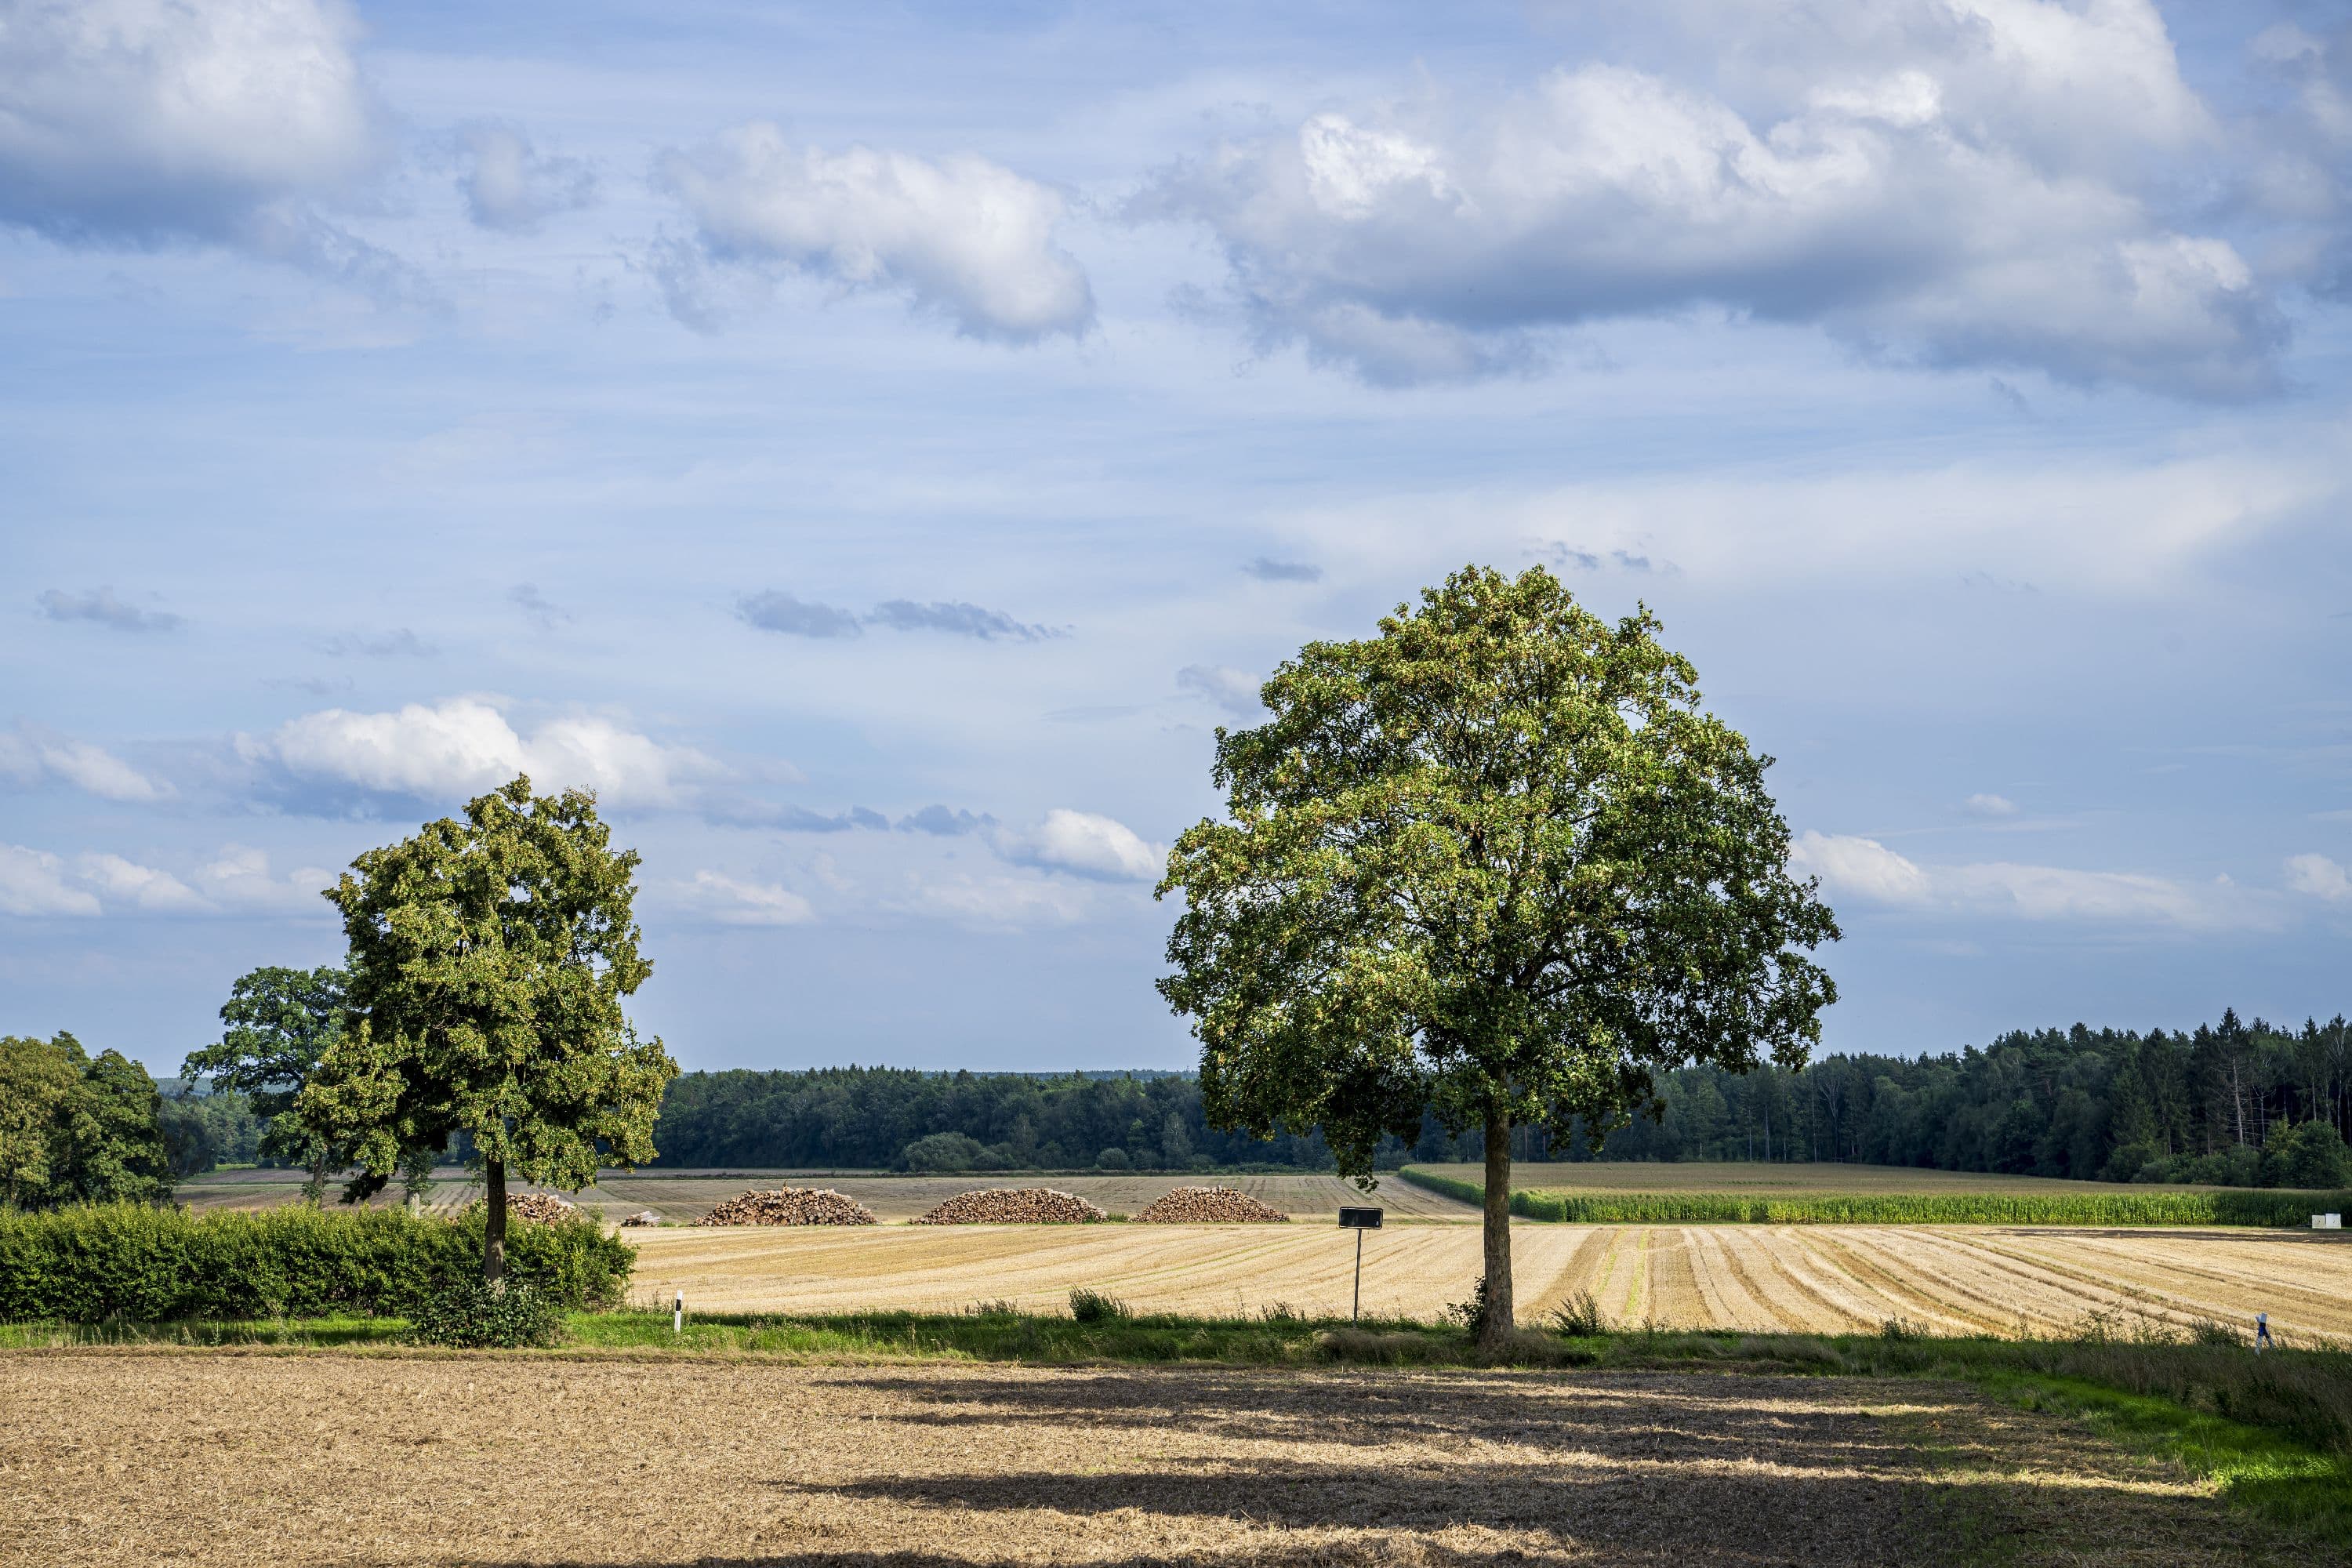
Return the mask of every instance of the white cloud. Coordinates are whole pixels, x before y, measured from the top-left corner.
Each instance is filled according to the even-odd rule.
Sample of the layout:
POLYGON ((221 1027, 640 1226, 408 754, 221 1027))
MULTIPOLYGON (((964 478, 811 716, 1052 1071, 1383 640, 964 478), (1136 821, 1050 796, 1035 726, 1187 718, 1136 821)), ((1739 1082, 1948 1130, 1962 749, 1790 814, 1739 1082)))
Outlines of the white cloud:
MULTIPOLYGON (((790 145, 774 124, 753 123, 729 132, 700 150, 664 153, 656 177, 693 218, 704 253, 718 260, 787 266, 853 289, 901 290, 919 307, 946 314, 968 335, 1021 342, 1086 331, 1095 312, 1085 270, 1054 238, 1066 205, 1055 191, 975 155, 934 160, 857 146, 839 154, 790 145)), ((676 279, 665 279, 675 306, 693 292, 676 279)), ((698 305, 683 312, 691 324, 707 324, 698 305)))
POLYGON ((82 854, 78 864, 80 879, 98 889, 108 904, 125 904, 148 912, 198 912, 211 908, 207 901, 177 878, 165 871, 135 863, 109 852, 82 854))
POLYGON ((1026 832, 1004 831, 996 836, 999 852, 1015 863, 1064 871, 1101 880, 1157 882, 1164 870, 1165 850, 1146 842, 1121 823, 1107 816, 1063 808, 1050 810, 1038 826, 1026 832))
POLYGON ((698 871, 691 883, 679 889, 684 901, 718 923, 749 925, 790 925, 809 923, 816 918, 814 907, 806 898, 778 884, 753 882, 706 869, 698 871))
POLYGON ((100 902, 89 891, 68 885, 62 875, 62 865, 57 856, 18 846, 0 844, 0 912, 25 917, 67 916, 88 917, 100 913, 100 902))
POLYGON ((457 128, 455 140, 464 166, 457 184, 470 219, 479 226, 503 231, 527 233, 537 229, 548 217, 593 205, 597 193, 594 174, 583 161, 537 151, 520 127, 504 121, 477 121, 457 128))
POLYGON ((0 771, 28 785, 50 777, 102 798, 125 802, 152 802, 172 795, 170 785, 152 778, 93 743, 45 734, 21 726, 16 734, 0 734, 0 771))
POLYGON ((1178 688, 1213 703, 1237 717, 1256 720, 1265 718, 1265 710, 1260 698, 1261 677, 1229 667, 1192 665, 1179 670, 1175 679, 1178 688))
POLYGON ((690 748, 667 746, 596 716, 545 721, 526 737, 498 709, 478 699, 457 698, 434 705, 409 704, 394 712, 365 713, 333 708, 292 719, 265 740, 241 742, 247 754, 273 761, 296 777, 432 799, 479 793, 528 772, 537 788, 578 786, 594 789, 614 804, 652 806, 681 804, 696 781, 723 773, 715 761, 690 748))
POLYGON ((1832 894, 1852 893, 1877 902, 1904 904, 1924 902, 1930 893, 1927 874, 1916 864, 1875 840, 1855 836, 1829 836, 1807 829, 1791 844, 1790 863, 1802 875, 1817 876, 1832 894))
POLYGON ((1833 26, 1808 55, 1774 58, 1786 8, 1737 16, 1697 5, 1736 35, 1754 34, 1762 65, 1734 103, 1697 86, 1610 64, 1561 68, 1518 94, 1452 103, 1436 86, 1396 102, 1317 113, 1291 132, 1224 146, 1155 178, 1129 213, 1205 224, 1225 249, 1236 300, 1263 343, 1296 342, 1377 383, 1461 378, 1525 367, 1539 354, 1529 331, 1706 307, 1823 327, 1871 351, 1933 363, 2037 368, 2071 382, 2124 382, 2167 394, 2236 397, 2271 390, 2284 321, 2246 262, 2225 238, 2179 228, 2160 211, 2159 158, 2212 138, 2211 120, 2182 80, 2160 17, 2144 0, 2103 0, 2078 13, 2024 0, 1921 0, 1881 27, 1856 15, 1864 45, 1833 47, 1833 26))
POLYGON ((1978 793, 1967 797, 1963 806, 1972 815, 1986 817, 2005 817, 2016 815, 2018 808, 2012 801, 1998 794, 1978 793))
POLYGON ((196 870, 194 881, 205 897, 216 904, 233 908, 327 916, 330 909, 320 896, 322 890, 335 884, 338 874, 318 867, 300 867, 283 876, 272 875, 267 852, 259 848, 232 844, 224 846, 215 858, 196 870))
POLYGON ((351 49, 356 22, 343 5, 319 0, 0 0, 0 216, 68 239, 89 237, 142 242, 177 237, 240 242, 278 254, 300 247, 304 224, 287 203, 341 186, 369 167, 379 153, 375 109, 351 49))
POLYGON ((1037 925, 1067 925, 1087 918, 1093 910, 1093 895, 1085 888, 1047 879, 1001 877, 966 877, 919 883, 910 897, 889 905, 897 912, 949 921, 979 929, 1016 930, 1037 925))
POLYGON ((2065 921, 2202 929, 2260 921, 2262 915, 2225 884, 2198 889, 2162 877, 2000 862, 1923 867, 1872 838, 1806 831, 1792 843, 1790 863, 1800 873, 1818 876, 1833 904, 1843 896, 1895 907, 2021 918, 2039 921, 2065 921))
POLYGON ((2352 868, 2327 857, 2317 853, 2305 853, 2289 858, 2285 863, 2290 889, 2333 903, 2352 900, 2352 868))

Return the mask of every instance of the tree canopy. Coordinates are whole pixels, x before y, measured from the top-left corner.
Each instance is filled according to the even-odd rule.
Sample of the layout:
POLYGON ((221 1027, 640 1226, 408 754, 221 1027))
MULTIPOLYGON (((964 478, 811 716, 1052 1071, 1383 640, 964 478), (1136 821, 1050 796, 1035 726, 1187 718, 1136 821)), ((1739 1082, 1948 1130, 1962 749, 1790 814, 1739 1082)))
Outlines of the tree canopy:
POLYGON ((1769 761, 1702 706, 1693 666, 1658 642, 1659 623, 1644 610, 1611 626, 1538 566, 1515 578, 1473 566, 1383 619, 1372 639, 1310 643, 1264 684, 1265 724, 1218 736, 1213 779, 1226 793, 1226 820, 1203 820, 1179 837, 1160 893, 1183 892, 1160 990, 1202 1041, 1202 1084, 1213 1121, 1255 1133, 1319 1127, 1345 1173, 1367 1174, 1380 1135, 1417 1136, 1425 1108, 1448 1126, 1484 1129, 1488 1173, 1485 1335, 1511 1327, 1507 1171, 1513 1127, 1608 1129, 1652 1103, 1654 1071, 1697 1059, 1732 1068, 1804 1061, 1835 988, 1808 951, 1839 934, 1813 884, 1790 875, 1788 830, 1763 783, 1769 761))
POLYGON ((345 1151, 360 1171, 346 1196, 378 1191, 418 1151, 440 1151, 462 1130, 486 1174, 490 1206, 484 1279, 502 1273, 506 1173, 576 1190, 593 1183, 600 1164, 639 1164, 654 1157, 651 1131, 665 1088, 677 1071, 658 1038, 640 1041, 621 1006, 651 973, 632 913, 635 852, 615 850, 587 792, 537 797, 520 776, 402 843, 363 853, 326 895, 341 911, 350 948, 344 1023, 295 1102, 312 1133, 345 1151))
POLYGON ((91 1058, 72 1034, 61 1032, 48 1041, 16 1037, 0 1038, 0 1186, 11 1206, 41 1207, 76 1202, 157 1201, 170 1197, 174 1180, 159 1119, 161 1098, 145 1068, 110 1048, 91 1058))
POLYGON ((348 977, 341 968, 324 966, 309 970, 263 965, 236 979, 219 1014, 224 1028, 221 1039, 187 1055, 181 1070, 185 1077, 208 1079, 211 1089, 245 1095, 253 1114, 270 1122, 260 1152, 310 1169, 306 1189, 314 1203, 322 1195, 328 1173, 341 1163, 335 1150, 287 1113, 341 1026, 348 977))

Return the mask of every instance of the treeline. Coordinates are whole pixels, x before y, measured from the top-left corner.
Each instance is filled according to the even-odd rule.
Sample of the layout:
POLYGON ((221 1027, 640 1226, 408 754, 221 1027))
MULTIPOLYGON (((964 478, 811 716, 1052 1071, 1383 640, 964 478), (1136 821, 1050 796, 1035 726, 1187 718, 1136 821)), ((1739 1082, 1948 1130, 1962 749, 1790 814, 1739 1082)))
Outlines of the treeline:
MULTIPOLYGON (((1662 1119, 1638 1121, 1606 1141, 1609 1158, 1837 1161, 2124 1182, 2190 1182, 2232 1186, 2336 1187, 2347 1182, 2344 1134, 2352 1108, 2352 1030, 2342 1017, 2285 1028, 2226 1012, 2219 1023, 2185 1032, 2073 1029, 2011 1032, 1984 1048, 1913 1059, 1838 1054, 1793 1073, 1766 1069, 1742 1078, 1704 1068, 1672 1072, 1661 1083, 1662 1119)), ((1553 1158, 1592 1157, 1583 1140, 1553 1158)))
MULTIPOLYGON (((1658 1111, 1597 1142, 1580 1131, 1561 1144, 1529 1128, 1515 1135, 1515 1159, 1841 1162, 2115 1181, 2331 1188, 2352 1183, 2342 1136, 2352 1110, 2352 1030, 2342 1018, 2290 1030, 2231 1013, 2189 1032, 2057 1029, 2011 1032, 1984 1047, 1929 1058, 1832 1055, 1797 1071, 1685 1068, 1660 1078, 1658 1111)), ((1254 1163, 1328 1170, 1330 1154, 1318 1135, 1256 1141, 1209 1128, 1193 1079, 834 1068, 805 1071, 686 1073, 670 1086, 656 1131, 662 1164, 966 1170, 1031 1168, 1209 1169, 1254 1163)), ((1375 1163, 1473 1161, 1482 1154, 1478 1132, 1450 1133, 1431 1116, 1413 1142, 1384 1141, 1375 1163)))

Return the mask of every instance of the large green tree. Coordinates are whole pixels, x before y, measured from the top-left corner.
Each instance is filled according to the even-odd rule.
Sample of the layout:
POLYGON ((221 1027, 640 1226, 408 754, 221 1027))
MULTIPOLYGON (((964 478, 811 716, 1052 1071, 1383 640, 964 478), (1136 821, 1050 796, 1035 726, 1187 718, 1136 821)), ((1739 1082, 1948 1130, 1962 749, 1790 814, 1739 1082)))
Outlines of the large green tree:
POLYGON ((13 1206, 39 1207, 76 1202, 159 1201, 169 1198, 174 1181, 160 1121, 161 1097, 146 1069, 110 1048, 91 1058, 73 1035, 61 1031, 49 1041, 21 1037, 0 1038, 0 1190, 13 1206))
POLYGON ((339 1165, 336 1150, 289 1112, 296 1098, 341 1027, 348 976, 342 969, 328 965, 308 970, 263 965, 236 979, 218 1015, 224 1026, 221 1039, 187 1055, 182 1068, 183 1077, 207 1079, 215 1090, 234 1090, 248 1098, 254 1114, 269 1121, 261 1152, 307 1168, 306 1194, 314 1204, 323 1196, 328 1173, 339 1165))
POLYGON ((1265 723, 1218 736, 1214 780, 1228 794, 1226 820, 1203 820, 1177 840, 1160 893, 1183 892, 1160 990, 1202 1041, 1202 1084, 1213 1121, 1256 1135, 1320 1127, 1344 1173, 1368 1180, 1380 1135, 1413 1139, 1428 1107, 1452 1130, 1483 1130, 1486 1168, 1483 1341, 1499 1343, 1514 1327, 1508 1201, 1512 1129, 1606 1130, 1654 1105, 1654 1071, 1689 1062, 1801 1065, 1835 988, 1808 951, 1839 934, 1830 911, 1788 868, 1789 832, 1764 784, 1769 760, 1703 708, 1692 665, 1659 644, 1659 624, 1645 611, 1609 625, 1539 567, 1515 578, 1471 567, 1382 620, 1375 638, 1310 644, 1265 682, 1265 723))
POLYGON ((10 1207, 41 1207, 50 1195, 52 1163, 68 1107, 81 1085, 80 1067, 60 1044, 25 1037, 0 1037, 0 1198, 10 1207))
POLYGON ((614 850, 591 794, 576 791, 536 798, 520 776, 402 843, 363 853, 326 895, 341 910, 350 947, 344 1024, 296 1100, 296 1112, 314 1135, 348 1152, 360 1172, 345 1194, 353 1200, 381 1189, 415 1150, 442 1151, 457 1131, 468 1132, 489 1196, 484 1281, 503 1277, 508 1173, 575 1191, 593 1183, 600 1164, 634 1165, 654 1158, 652 1130, 664 1089, 678 1070, 657 1039, 639 1040, 620 1005, 651 973, 632 912, 636 853, 614 850))

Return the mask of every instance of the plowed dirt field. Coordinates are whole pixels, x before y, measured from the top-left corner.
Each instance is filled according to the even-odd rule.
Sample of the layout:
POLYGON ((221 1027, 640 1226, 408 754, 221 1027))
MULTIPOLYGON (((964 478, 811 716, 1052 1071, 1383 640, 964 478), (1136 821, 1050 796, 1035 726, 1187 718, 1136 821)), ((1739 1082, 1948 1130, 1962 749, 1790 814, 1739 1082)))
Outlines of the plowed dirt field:
MULTIPOLYGON (((2247 1326, 2259 1310, 2296 1342, 2352 1342, 2352 1245, 2340 1236, 2242 1230, 2181 1231, 1896 1226, 1591 1226, 1521 1224, 1513 1232, 1521 1316, 1530 1319, 1584 1289, 1619 1322, 1771 1331, 1871 1331, 1897 1318, 1938 1332, 2045 1333, 2080 1330, 2087 1315, 2106 1314, 2123 1330, 2141 1317, 2183 1328, 2207 1319, 2247 1326)), ((984 1300, 1053 1310, 1078 1285, 1108 1292, 1144 1310, 1245 1316, 1282 1304, 1309 1314, 1347 1312, 1355 1253, 1352 1236, 1327 1226, 1216 1227, 1092 1226, 627 1232, 639 1247, 636 1293, 666 1305, 676 1289, 704 1310, 820 1311, 956 1308, 984 1300)), ((1365 1310, 1428 1319, 1465 1295, 1480 1265, 1478 1227, 1429 1223, 1368 1234, 1362 1254, 1365 1310)))
POLYGON ((0 1485, 10 1498, 0 1563, 64 1568, 280 1564, 981 1568, 1048 1563, 1141 1568, 1197 1564, 1645 1565, 1847 1565, 1969 1562, 2125 1568, 2315 1561, 2223 1509, 2210 1489, 2118 1454, 2074 1426, 1940 1384, 1734 1374, 1542 1374, 920 1366, 810 1367, 695 1360, 68 1352, 0 1355, 0 1485))

